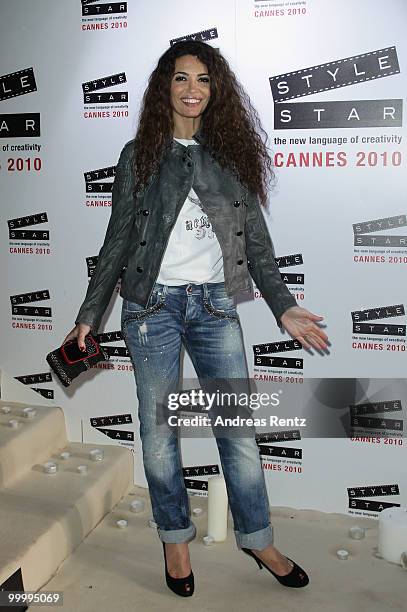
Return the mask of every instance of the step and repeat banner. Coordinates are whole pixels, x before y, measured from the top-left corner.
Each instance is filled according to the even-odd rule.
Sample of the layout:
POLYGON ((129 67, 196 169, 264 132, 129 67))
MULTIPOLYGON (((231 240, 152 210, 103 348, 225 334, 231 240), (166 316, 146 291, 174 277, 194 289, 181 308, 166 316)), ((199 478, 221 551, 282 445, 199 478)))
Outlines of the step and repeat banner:
MULTIPOLYGON (((207 0, 196 6, 184 0, 168 2, 69 0, 64 2, 11 0, 2 3, 0 25, 0 170, 2 213, 0 254, 2 275, 0 366, 13 377, 63 408, 70 440, 124 445, 135 453, 135 483, 145 486, 133 368, 120 331, 121 299, 117 285, 97 337, 110 353, 110 360, 63 389, 45 362, 45 355, 61 343, 73 324, 96 264, 111 211, 111 193, 117 161, 123 145, 135 135, 141 97, 159 56, 176 40, 195 37, 220 49, 249 95, 265 129, 276 176, 265 218, 272 234, 280 274, 300 305, 322 316, 331 344, 328 354, 307 351, 279 329, 259 290, 239 296, 238 310, 243 329, 250 376, 259 388, 280 397, 280 414, 304 415, 319 427, 308 430, 297 420, 275 428, 266 420, 258 423, 257 437, 271 504, 376 517, 383 508, 407 504, 406 445, 403 436, 403 415, 406 404, 407 203, 406 170, 407 151, 403 112, 406 88, 407 8, 403 0, 265 0, 207 0)), ((222 472, 214 437, 185 435, 181 440, 185 482, 191 494, 206 495, 209 476, 222 472)), ((183 358, 184 377, 192 379, 196 376, 187 353, 183 358)))

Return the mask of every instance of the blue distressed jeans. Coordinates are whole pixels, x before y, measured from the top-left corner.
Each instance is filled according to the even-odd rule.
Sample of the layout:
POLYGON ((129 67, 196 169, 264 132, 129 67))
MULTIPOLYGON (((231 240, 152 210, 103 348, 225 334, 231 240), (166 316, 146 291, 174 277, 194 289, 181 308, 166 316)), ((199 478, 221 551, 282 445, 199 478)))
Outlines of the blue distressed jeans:
MULTIPOLYGON (((166 436, 157 434, 156 403, 161 393, 173 385, 177 390, 180 376, 180 351, 184 344, 199 378, 248 378, 248 373, 241 327, 234 297, 228 297, 223 282, 172 286, 156 283, 146 308, 125 298, 122 305, 121 324, 124 339, 133 363, 139 405, 138 409, 144 468, 148 484, 154 519, 158 526, 158 534, 161 541, 171 543, 188 542, 196 537, 196 527, 190 517, 190 505, 183 475, 178 436, 173 432, 166 436)), ((273 542, 273 530, 270 522, 269 503, 261 461, 253 429, 253 437, 215 437, 217 445, 234 525, 234 530, 237 546, 262 550, 273 542)))

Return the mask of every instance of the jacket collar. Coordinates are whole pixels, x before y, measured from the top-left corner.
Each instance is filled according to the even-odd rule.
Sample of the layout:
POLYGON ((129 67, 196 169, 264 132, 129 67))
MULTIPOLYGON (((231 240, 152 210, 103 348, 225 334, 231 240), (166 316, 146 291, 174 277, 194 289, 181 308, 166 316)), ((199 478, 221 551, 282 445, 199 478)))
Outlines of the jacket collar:
MULTIPOLYGON (((184 145, 183 145, 172 138, 169 146, 171 152, 179 155, 184 153, 185 149, 184 145)), ((202 133, 202 121, 201 124, 197 130, 193 135, 192 138, 196 140, 200 145, 205 145, 206 140, 202 133)))
POLYGON ((206 140, 202 132, 203 132, 202 127, 202 120, 201 123, 198 129, 193 136, 194 139, 201 144, 205 144, 206 140))

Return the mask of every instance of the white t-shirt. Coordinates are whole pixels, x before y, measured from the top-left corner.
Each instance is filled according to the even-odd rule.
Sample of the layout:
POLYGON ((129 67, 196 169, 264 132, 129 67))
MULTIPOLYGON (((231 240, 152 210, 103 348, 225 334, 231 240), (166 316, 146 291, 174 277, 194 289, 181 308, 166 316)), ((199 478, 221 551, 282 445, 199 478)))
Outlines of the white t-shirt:
MULTIPOLYGON (((180 285, 189 283, 200 284, 207 282, 224 282, 223 263, 223 257, 219 243, 206 214, 202 210, 197 194, 191 189, 181 209, 175 224, 171 232, 158 277, 156 282, 168 285, 180 285)), ((174 139, 185 146, 192 145, 200 146, 194 139, 174 139)))

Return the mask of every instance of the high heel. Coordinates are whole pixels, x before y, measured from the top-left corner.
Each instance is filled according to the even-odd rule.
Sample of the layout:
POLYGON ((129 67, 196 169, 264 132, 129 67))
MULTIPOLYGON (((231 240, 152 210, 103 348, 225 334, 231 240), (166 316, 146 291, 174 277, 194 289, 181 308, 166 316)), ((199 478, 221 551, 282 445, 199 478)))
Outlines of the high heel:
POLYGON ((258 565, 260 569, 264 566, 268 571, 272 573, 275 578, 284 586, 297 588, 301 587, 305 587, 309 582, 309 578, 305 571, 291 559, 287 557, 294 565, 294 566, 288 574, 281 576, 277 574, 270 568, 260 559, 253 553, 251 549, 242 548, 243 552, 254 558, 258 565))
POLYGON ((167 586, 176 594, 182 596, 186 597, 191 596, 194 592, 194 576, 192 570, 187 577, 179 578, 174 578, 168 573, 166 557, 165 543, 162 542, 163 546, 165 565, 165 573, 167 586))

